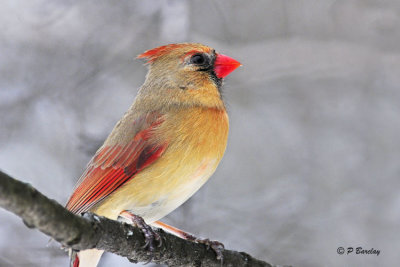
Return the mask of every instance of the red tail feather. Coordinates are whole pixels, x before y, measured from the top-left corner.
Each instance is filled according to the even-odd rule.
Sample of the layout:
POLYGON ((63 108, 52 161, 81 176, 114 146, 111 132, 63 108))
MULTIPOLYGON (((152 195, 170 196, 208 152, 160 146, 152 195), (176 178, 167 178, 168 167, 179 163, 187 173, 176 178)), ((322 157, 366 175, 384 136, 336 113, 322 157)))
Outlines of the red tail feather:
POLYGON ((79 258, 77 253, 73 253, 71 257, 72 257, 71 262, 73 261, 72 266, 73 267, 79 267, 79 258), (74 259, 72 258, 75 257, 74 259))

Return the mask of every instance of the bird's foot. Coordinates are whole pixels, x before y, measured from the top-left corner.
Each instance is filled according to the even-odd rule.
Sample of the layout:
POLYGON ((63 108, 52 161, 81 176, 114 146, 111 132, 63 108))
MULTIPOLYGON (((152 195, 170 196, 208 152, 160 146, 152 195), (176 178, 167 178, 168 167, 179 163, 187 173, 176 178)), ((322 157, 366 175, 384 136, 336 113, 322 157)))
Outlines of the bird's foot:
POLYGON ((198 238, 192 235, 187 235, 189 236, 187 240, 190 240, 194 242, 199 243, 206 245, 207 249, 211 249, 210 248, 215 252, 217 256, 216 258, 217 260, 221 260, 222 263, 223 261, 223 252, 225 248, 223 244, 223 243, 220 242, 215 240, 211 240, 207 238, 205 239, 198 238))
POLYGON ((215 240, 203 239, 197 239, 196 242, 199 243, 205 244, 207 247, 207 249, 211 249, 210 248, 215 252, 217 256, 217 260, 219 260, 223 261, 223 252, 225 248, 223 244, 223 243, 220 242, 215 240))
MULTIPOLYGON (((161 237, 157 232, 152 229, 152 227, 145 223, 144 219, 141 217, 136 215, 129 211, 125 210, 121 212, 119 216, 126 219, 127 220, 133 225, 137 227, 143 232, 145 239, 145 245, 142 247, 148 249, 148 255, 154 256, 153 255, 153 253, 156 247, 160 247, 162 245, 162 241, 161 237), (157 246, 156 242, 158 242, 157 246)), ((152 260, 150 259, 149 263, 152 260)))
POLYGON ((158 227, 183 239, 194 242, 204 244, 207 246, 207 249, 211 249, 215 252, 217 256, 217 260, 221 260, 221 264, 223 261, 223 256, 224 246, 221 242, 217 241, 213 241, 208 239, 202 239, 195 237, 195 236, 184 231, 174 227, 166 224, 160 221, 156 221, 151 224, 157 227, 158 227))

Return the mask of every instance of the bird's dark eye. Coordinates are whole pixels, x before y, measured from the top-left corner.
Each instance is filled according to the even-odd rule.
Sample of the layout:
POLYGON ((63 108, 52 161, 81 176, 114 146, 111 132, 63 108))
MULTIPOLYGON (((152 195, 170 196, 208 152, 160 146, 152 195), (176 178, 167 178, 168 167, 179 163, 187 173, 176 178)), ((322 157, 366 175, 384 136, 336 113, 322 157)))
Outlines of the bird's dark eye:
POLYGON ((207 63, 207 59, 209 59, 203 54, 196 54, 191 57, 190 62, 193 64, 199 65, 203 65, 203 64, 207 63))

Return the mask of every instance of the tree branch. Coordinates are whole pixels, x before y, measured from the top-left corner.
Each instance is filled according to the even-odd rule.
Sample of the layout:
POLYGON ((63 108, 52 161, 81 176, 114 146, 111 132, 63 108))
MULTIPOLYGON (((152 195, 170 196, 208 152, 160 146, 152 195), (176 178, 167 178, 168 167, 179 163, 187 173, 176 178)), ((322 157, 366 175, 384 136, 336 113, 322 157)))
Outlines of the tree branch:
MULTIPOLYGON (((80 250, 96 248, 117 254, 127 258, 134 262, 151 262, 173 266, 221 266, 221 262, 217 260, 214 252, 207 249, 205 245, 187 241, 158 229, 159 233, 163 240, 161 247, 157 247, 153 255, 148 255, 148 251, 144 247, 145 241, 141 230, 128 224, 112 220, 92 214, 87 214, 83 217, 75 215, 53 200, 46 197, 30 185, 17 180, 0 171, 0 206, 19 216, 29 228, 36 228, 67 247, 80 250)), ((243 252, 225 250, 223 254, 224 258, 223 266, 273 266, 263 261, 258 260, 243 252)))

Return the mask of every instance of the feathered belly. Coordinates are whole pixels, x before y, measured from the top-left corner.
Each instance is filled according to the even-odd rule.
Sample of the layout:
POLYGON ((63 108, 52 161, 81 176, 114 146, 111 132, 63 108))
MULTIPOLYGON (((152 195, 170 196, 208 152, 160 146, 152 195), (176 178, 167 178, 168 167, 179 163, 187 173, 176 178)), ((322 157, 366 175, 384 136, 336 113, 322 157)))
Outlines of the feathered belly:
MULTIPOLYGON (((189 198, 206 182, 216 169, 219 160, 206 158, 202 161, 197 163, 183 163, 179 166, 174 167, 162 166, 158 168, 150 168, 144 171, 106 199, 94 212, 100 215, 116 219, 121 211, 128 210, 144 218, 147 223, 158 220, 174 210, 182 204, 189 198), (163 173, 158 172, 164 169, 163 173)), ((159 164, 162 165, 162 160, 159 164)))
POLYGON ((133 200, 135 203, 129 208, 135 213, 142 217, 149 223, 158 220, 171 212, 182 204, 196 192, 206 182, 216 169, 217 163, 215 159, 206 159, 199 164, 193 165, 191 172, 187 174, 188 165, 183 168, 177 168, 175 173, 170 177, 165 177, 166 182, 157 183, 160 185, 153 185, 158 188, 159 193, 154 195, 157 199, 154 198, 152 202, 144 201, 144 203, 139 203, 141 199, 147 199, 147 196, 140 197, 133 200))
POLYGON ((174 114, 175 119, 165 121, 177 121, 177 117, 181 116, 178 121, 184 122, 180 125, 169 125, 165 123, 157 130, 161 132, 153 135, 169 136, 170 141, 168 147, 160 158, 150 166, 144 169, 119 189, 106 198, 98 207, 93 210, 97 214, 116 219, 121 211, 128 210, 144 218, 146 222, 150 223, 163 217, 179 206, 195 193, 208 179, 214 172, 224 153, 227 141, 228 127, 228 120, 225 112, 211 110, 196 114, 190 113, 174 114))

